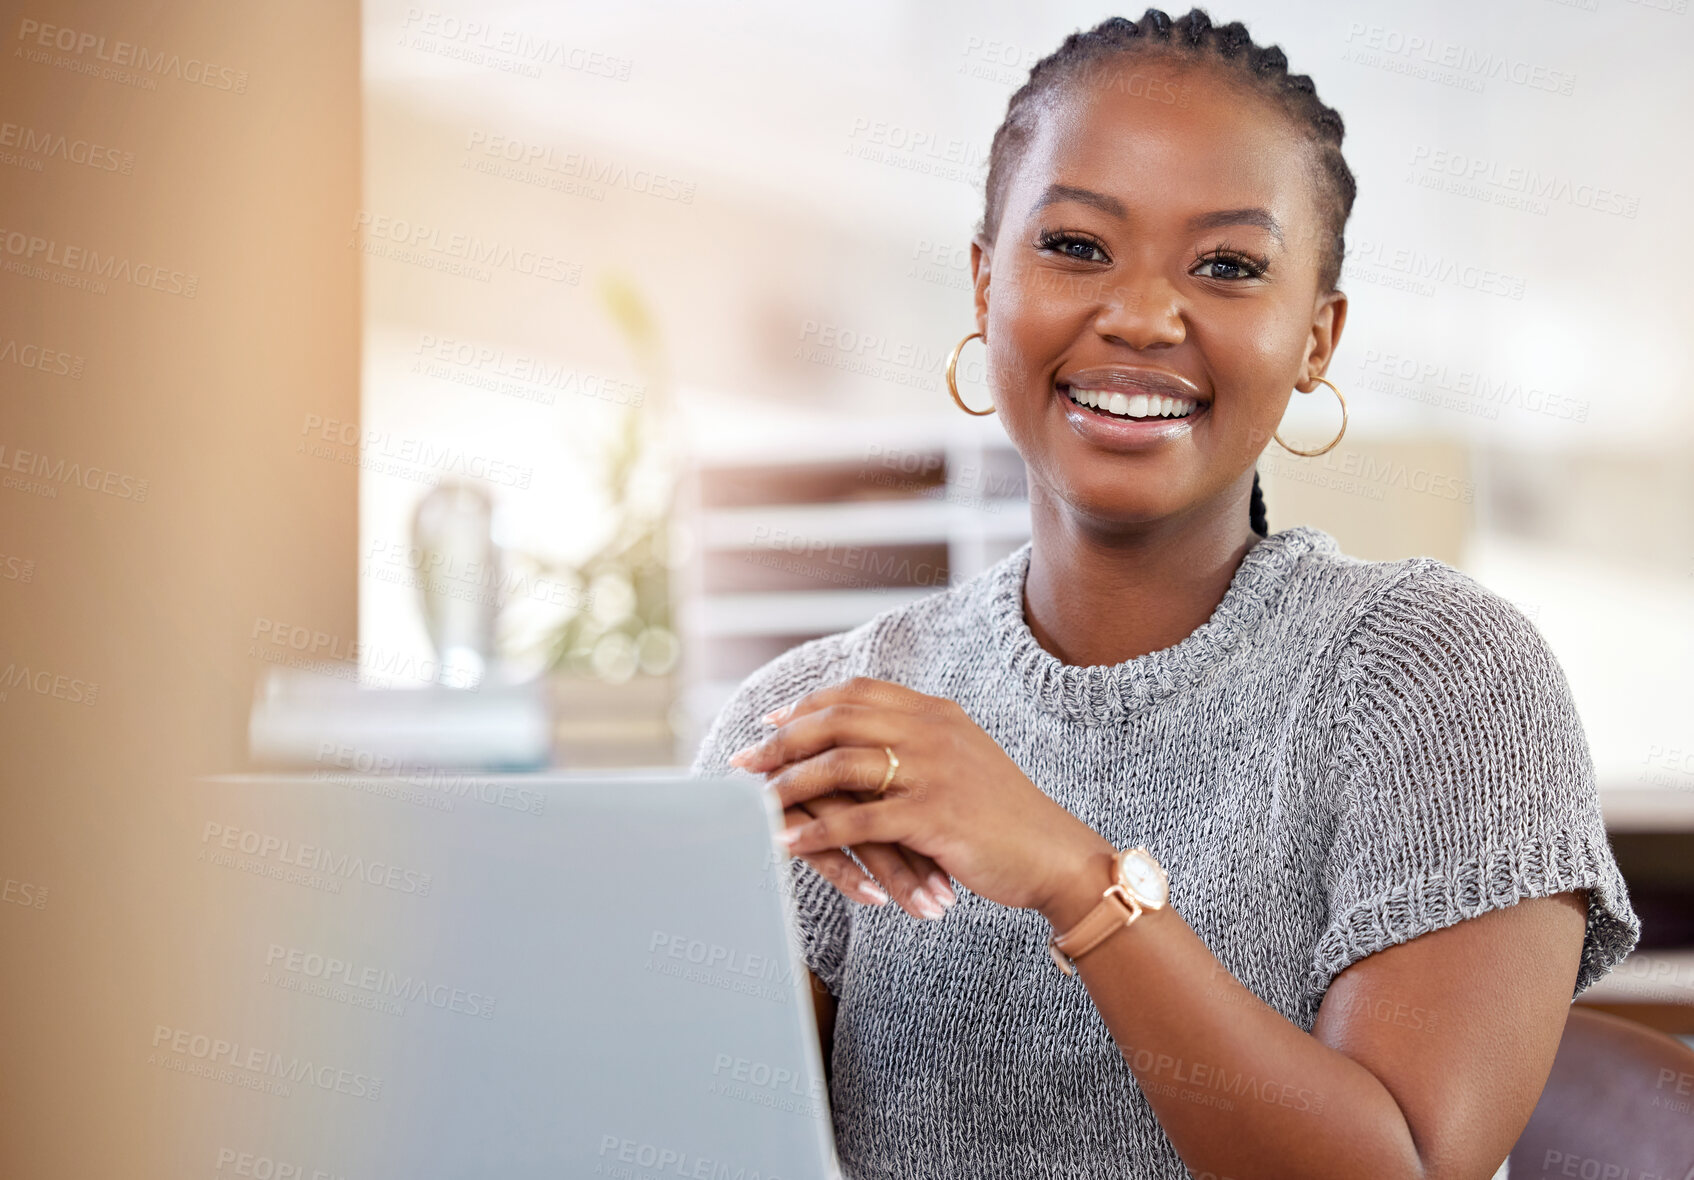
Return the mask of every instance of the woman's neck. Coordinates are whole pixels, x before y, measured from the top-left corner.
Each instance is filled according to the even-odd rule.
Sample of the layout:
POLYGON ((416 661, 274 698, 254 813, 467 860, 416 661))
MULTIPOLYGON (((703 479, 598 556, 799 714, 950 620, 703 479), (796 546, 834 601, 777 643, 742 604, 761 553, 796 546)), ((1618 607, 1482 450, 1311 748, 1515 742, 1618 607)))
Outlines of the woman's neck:
POLYGON ((1082 521, 1051 493, 1032 506, 1032 548, 1023 604, 1027 623, 1038 644, 1063 663, 1082 666, 1117 664, 1179 643, 1209 619, 1224 596, 1243 557, 1262 539, 1249 527, 1245 503, 1206 508, 1129 533, 1105 534, 1082 521))

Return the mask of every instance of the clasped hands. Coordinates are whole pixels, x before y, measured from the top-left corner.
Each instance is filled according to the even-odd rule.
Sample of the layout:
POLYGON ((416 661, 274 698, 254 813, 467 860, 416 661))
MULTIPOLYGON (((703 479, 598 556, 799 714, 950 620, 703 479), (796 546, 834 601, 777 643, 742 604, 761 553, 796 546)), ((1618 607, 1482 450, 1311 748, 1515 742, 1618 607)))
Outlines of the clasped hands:
POLYGON ((768 737, 730 756, 731 765, 763 776, 784 807, 785 828, 778 838, 848 897, 878 906, 893 899, 916 918, 938 918, 957 900, 948 877, 992 902, 1045 912, 1079 888, 1098 890, 1090 875, 1113 849, 1105 839, 1040 790, 958 703, 875 678, 859 677, 808 693, 761 719, 777 727, 768 737), (877 793, 890 767, 884 746, 896 752, 899 766, 885 792, 877 793), (849 847, 865 869, 846 854, 849 847))

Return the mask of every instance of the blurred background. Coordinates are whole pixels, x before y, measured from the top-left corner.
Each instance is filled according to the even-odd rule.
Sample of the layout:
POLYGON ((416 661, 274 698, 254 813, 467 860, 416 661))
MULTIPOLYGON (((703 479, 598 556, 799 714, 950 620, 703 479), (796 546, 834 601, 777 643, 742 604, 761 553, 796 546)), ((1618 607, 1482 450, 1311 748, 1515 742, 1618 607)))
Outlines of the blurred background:
MULTIPOLYGON (((149 800, 183 774, 287 767, 416 775, 423 767, 682 766, 739 679, 786 648, 974 575, 1028 537, 1022 466, 995 421, 960 414, 941 380, 947 352, 971 327, 968 260, 991 136, 1034 61, 1114 10, 1073 3, 778 5, 328 3, 140 6, 47 1, 3 6, 7 69, 0 76, 0 472, 0 742, 8 754, 0 803, 0 947, 65 970, 5 975, 7 1013, 52 994, 97 1008, 123 987, 110 973, 71 969, 68 947, 123 932, 110 894, 149 828, 149 800)), ((1436 556, 1517 602, 1558 652, 1585 720, 1613 840, 1646 928, 1641 952, 1588 998, 1686 1035, 1694 1021, 1694 406, 1686 357, 1689 158, 1661 135, 1694 111, 1694 22, 1681 0, 1506 0, 1492 4, 1246 1, 1209 11, 1279 45, 1343 117, 1359 195, 1347 236, 1348 329, 1329 375, 1349 398, 1346 441, 1321 459, 1268 450, 1261 463, 1271 527, 1316 524, 1361 558, 1436 556)), ((7 1032, 46 1072, 5 1100, 19 1116, 112 1085, 27 1022, 7 1032)), ((1329 397, 1295 398, 1283 434, 1316 446, 1336 425, 1329 397)), ((986 405, 979 360, 966 351, 966 398, 986 405)))

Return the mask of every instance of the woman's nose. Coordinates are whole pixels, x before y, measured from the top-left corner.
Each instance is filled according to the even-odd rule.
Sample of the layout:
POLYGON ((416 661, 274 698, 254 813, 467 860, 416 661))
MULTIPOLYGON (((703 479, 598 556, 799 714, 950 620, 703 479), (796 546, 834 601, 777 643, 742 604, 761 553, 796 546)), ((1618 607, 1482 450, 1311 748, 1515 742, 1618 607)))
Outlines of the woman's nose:
POLYGON ((1168 277, 1152 269, 1139 272, 1127 270, 1100 284, 1093 326, 1102 337, 1123 343, 1137 350, 1182 343, 1186 336, 1185 310, 1180 293, 1168 277))

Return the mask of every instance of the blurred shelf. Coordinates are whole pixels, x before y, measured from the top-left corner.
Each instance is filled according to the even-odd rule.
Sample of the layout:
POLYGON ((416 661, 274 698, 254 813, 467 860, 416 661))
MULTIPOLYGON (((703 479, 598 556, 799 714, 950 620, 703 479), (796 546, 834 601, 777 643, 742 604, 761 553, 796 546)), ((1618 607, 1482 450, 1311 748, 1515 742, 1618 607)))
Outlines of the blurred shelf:
POLYGON ((889 544, 947 540, 967 528, 987 536, 1023 539, 1029 535, 1028 502, 1017 500, 989 503, 979 508, 932 499, 903 501, 871 501, 710 509, 702 512, 699 523, 701 547, 716 549, 766 548, 782 550, 790 538, 801 537, 811 544, 889 544))
POLYGON ((1601 787, 1599 793, 1606 828, 1610 832, 1673 832, 1694 833, 1694 792, 1663 788, 1631 786, 1601 787))
POLYGON ((1694 948, 1682 950, 1639 951, 1630 955, 1606 976, 1584 992, 1582 1000, 1595 1003, 1671 1005, 1689 1008, 1694 1019, 1694 948))
POLYGON ((693 604, 683 613, 684 630, 698 638, 778 636, 815 636, 849 629, 887 608, 903 605, 936 592, 932 586, 908 589, 829 590, 711 595, 693 604))
POLYGON ((856 414, 819 406, 773 405, 732 398, 699 396, 685 399, 695 417, 681 435, 684 462, 677 503, 676 616, 683 645, 683 684, 679 695, 677 761, 690 762, 707 727, 745 676, 804 641, 851 629, 881 612, 943 591, 976 575, 1027 540, 1030 526, 1023 461, 997 424, 976 419, 856 414))
POLYGON ((674 675, 659 676, 639 675, 620 683, 555 673, 550 683, 554 710, 552 729, 555 766, 572 769, 592 769, 664 764, 675 760, 676 736, 670 718, 681 685, 674 675))

